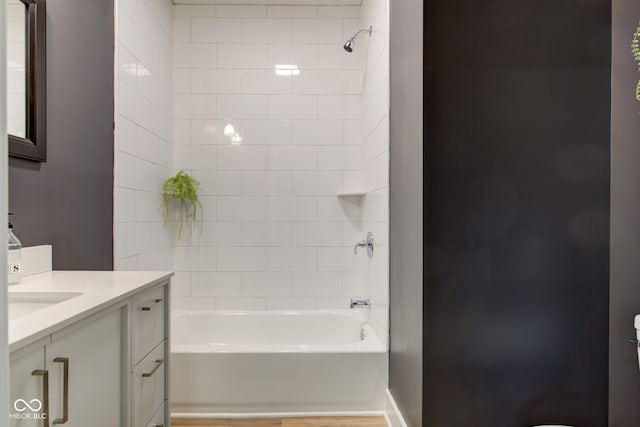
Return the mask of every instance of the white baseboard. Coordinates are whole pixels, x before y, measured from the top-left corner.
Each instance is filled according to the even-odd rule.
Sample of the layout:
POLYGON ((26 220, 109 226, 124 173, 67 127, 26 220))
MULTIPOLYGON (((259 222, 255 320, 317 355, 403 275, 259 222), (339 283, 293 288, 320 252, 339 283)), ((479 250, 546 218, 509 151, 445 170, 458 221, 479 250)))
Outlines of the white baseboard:
POLYGON ((405 420, 396 403, 389 389, 386 390, 385 409, 384 416, 388 426, 391 427, 409 427, 405 420))

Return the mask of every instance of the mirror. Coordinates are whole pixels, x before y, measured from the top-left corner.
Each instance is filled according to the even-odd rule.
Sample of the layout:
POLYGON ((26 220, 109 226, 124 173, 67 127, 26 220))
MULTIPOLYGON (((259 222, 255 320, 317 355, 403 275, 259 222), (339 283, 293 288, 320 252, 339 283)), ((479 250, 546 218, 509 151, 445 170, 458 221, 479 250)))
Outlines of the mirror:
POLYGON ((8 133, 22 138, 26 138, 26 32, 26 9, 22 3, 18 0, 8 0, 7 11, 7 129, 8 133))
POLYGON ((45 47, 46 31, 45 0, 6 0, 7 4, 7 119, 9 138, 9 155, 16 157, 42 162, 46 161, 46 52, 45 47))

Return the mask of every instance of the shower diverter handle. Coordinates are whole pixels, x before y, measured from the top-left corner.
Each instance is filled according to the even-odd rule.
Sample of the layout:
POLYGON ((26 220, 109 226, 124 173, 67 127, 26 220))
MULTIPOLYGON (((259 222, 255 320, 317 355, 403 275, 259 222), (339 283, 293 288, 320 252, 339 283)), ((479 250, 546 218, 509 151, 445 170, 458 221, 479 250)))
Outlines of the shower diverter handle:
POLYGON ((355 245, 354 250, 354 254, 357 254, 358 248, 361 247, 366 247, 368 256, 373 258, 374 248, 374 240, 373 235, 371 231, 370 230, 367 234, 366 239, 359 242, 355 245))

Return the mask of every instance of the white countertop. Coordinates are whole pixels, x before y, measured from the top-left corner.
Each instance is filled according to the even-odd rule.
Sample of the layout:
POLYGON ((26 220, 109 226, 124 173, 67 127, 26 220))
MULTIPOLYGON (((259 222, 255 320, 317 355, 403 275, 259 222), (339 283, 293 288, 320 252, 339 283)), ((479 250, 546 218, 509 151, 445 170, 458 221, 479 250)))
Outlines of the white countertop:
POLYGON ((165 282, 173 276, 172 272, 81 271, 54 271, 34 275, 23 278, 20 284, 9 286, 9 294, 16 292, 79 292, 81 295, 35 312, 9 321, 9 343, 10 351, 14 351, 36 341, 81 319, 119 302, 144 289, 165 282))

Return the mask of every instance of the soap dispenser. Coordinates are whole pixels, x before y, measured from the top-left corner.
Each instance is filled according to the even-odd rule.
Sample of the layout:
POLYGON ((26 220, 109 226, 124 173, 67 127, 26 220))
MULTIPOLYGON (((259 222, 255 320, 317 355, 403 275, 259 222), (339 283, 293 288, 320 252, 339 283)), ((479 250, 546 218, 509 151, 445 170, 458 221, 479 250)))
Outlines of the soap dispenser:
MULTIPOLYGON (((22 252, 21 254, 22 245, 20 241, 13 232, 13 226, 11 222, 9 222, 8 227, 8 284, 16 284, 20 282, 22 277, 21 259, 22 252)), ((9 215, 13 215, 11 212, 9 215)))

